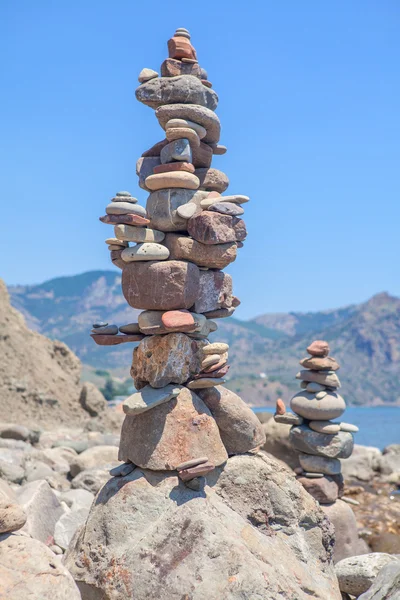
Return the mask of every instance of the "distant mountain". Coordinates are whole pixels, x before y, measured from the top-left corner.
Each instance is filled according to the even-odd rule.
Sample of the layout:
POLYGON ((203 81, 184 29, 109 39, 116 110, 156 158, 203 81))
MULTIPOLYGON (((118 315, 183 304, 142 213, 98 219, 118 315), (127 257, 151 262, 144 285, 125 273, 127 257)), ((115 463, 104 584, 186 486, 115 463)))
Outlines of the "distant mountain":
MULTIPOLYGON (((400 299, 382 292, 364 303, 334 310, 310 313, 266 314, 248 321, 241 321, 235 318, 217 320, 219 328, 212 338, 230 343, 231 374, 228 385, 250 403, 256 405, 273 404, 279 395, 287 400, 299 388, 295 376, 299 368, 298 360, 304 356, 306 346, 314 339, 327 339, 331 345, 332 353, 342 365, 340 376, 343 396, 349 404, 367 405, 376 403, 400 404, 400 299)), ((109 348, 96 346, 89 335, 92 323, 98 320, 105 320, 119 325, 135 321, 139 311, 128 307, 121 293, 121 275, 112 271, 94 271, 75 276, 58 278, 33 286, 13 286, 9 288, 13 305, 24 314, 29 326, 49 337, 63 340, 93 371, 106 370, 120 377, 129 377, 133 345, 129 344, 109 348)))

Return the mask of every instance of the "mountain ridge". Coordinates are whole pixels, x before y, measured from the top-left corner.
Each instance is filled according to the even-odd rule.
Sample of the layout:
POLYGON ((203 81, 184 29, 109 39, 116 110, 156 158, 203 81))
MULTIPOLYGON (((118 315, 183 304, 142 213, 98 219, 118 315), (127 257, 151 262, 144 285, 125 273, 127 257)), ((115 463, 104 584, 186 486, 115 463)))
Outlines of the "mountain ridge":
MULTIPOLYGON (((299 387, 295 376, 299 368, 298 361, 304 356, 306 347, 313 339, 320 338, 329 340, 333 354, 343 366, 340 375, 343 386, 343 395, 349 404, 365 405, 378 404, 400 404, 400 299, 382 291, 361 304, 352 304, 336 309, 311 312, 269 313, 244 321, 234 317, 217 320, 219 329, 211 338, 230 343, 231 375, 227 386, 239 393, 248 402, 255 405, 273 404, 279 395, 287 401, 299 387)), ((77 275, 55 278, 38 285, 9 286, 12 305, 23 313, 29 326, 53 339, 62 339, 92 371, 102 369, 122 378, 128 378, 133 346, 129 344, 110 348, 95 346, 89 336, 92 323, 99 319, 120 324, 136 321, 139 311, 126 305, 121 292, 121 276, 119 272, 109 271, 91 271, 77 275)))

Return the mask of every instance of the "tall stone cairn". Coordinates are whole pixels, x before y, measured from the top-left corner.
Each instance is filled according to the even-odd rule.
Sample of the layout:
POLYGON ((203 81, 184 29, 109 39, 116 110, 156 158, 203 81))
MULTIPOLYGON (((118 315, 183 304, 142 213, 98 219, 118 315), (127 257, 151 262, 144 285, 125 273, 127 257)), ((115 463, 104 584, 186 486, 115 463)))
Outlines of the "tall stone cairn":
POLYGON ((136 170, 141 188, 150 193, 144 209, 129 192, 118 192, 108 205, 101 221, 114 226, 114 237, 106 239, 112 262, 122 270, 122 290, 127 303, 135 309, 142 309, 137 322, 119 326, 106 323, 94 323, 91 335, 97 344, 104 345, 139 342, 133 353, 131 373, 137 392, 124 401, 123 409, 126 416, 122 427, 119 457, 124 463, 112 475, 125 475, 136 466, 157 471, 177 471, 181 480, 194 489, 202 485, 202 477, 227 460, 228 456, 257 449, 264 443, 265 437, 258 419, 241 399, 222 385, 228 372, 228 345, 220 342, 210 343, 207 336, 217 329, 217 319, 231 316, 240 302, 232 293, 232 278, 222 270, 233 262, 246 234, 242 205, 250 199, 242 195, 222 195, 230 184, 227 175, 211 166, 212 156, 226 153, 226 148, 220 144, 220 121, 215 113, 218 97, 199 64, 187 30, 180 27, 168 42, 169 57, 161 65, 161 78, 155 71, 146 68, 141 71, 136 96, 139 101, 155 110, 156 117, 166 137, 143 153, 137 162, 136 170))
POLYGON ((274 418, 276 422, 293 425, 288 436, 293 448, 298 452, 300 465, 298 479, 309 493, 322 504, 331 504, 343 495, 343 482, 340 459, 348 458, 352 453, 354 445, 353 433, 359 431, 356 426, 348 423, 331 421, 340 417, 344 412, 347 404, 337 391, 341 386, 337 373, 340 367, 336 360, 329 356, 329 346, 326 341, 316 340, 307 349, 309 356, 299 361, 303 369, 296 376, 301 382, 302 391, 293 396, 289 405, 294 413, 288 413, 282 400, 278 400, 274 418))

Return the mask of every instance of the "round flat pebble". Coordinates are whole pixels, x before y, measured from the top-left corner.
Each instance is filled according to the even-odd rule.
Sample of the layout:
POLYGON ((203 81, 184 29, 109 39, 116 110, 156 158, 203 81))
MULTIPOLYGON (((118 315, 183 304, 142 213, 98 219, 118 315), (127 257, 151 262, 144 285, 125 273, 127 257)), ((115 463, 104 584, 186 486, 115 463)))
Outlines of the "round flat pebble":
POLYGON ((326 390, 325 386, 318 383, 312 382, 301 382, 301 387, 306 389, 307 391, 311 393, 315 393, 326 390))
POLYGON ((106 213, 110 215, 117 215, 134 214, 145 217, 146 215, 146 209, 142 206, 123 201, 124 202, 111 202, 106 208, 106 213))
POLYGON ((166 137, 169 142, 173 141, 177 139, 183 139, 181 138, 187 139, 192 146, 196 148, 200 146, 200 139, 197 133, 193 129, 187 128, 171 128, 166 130, 166 137))
POLYGON ((223 155, 227 152, 227 148, 225 145, 217 144, 210 144, 211 148, 212 146, 213 154, 216 155, 223 155))
POLYGON ((129 246, 127 241, 123 241, 117 238, 107 238, 105 241, 106 244, 111 245, 117 245, 121 247, 121 248, 129 246))
POLYGON ((328 342, 321 340, 315 340, 306 349, 309 354, 313 356, 320 357, 324 357, 328 356, 330 350, 328 342))
POLYGON ((95 323, 91 326, 96 329, 96 328, 100 328, 108 326, 108 323, 106 322, 97 322, 99 323, 95 323))
POLYGON ((231 195, 229 196, 222 196, 220 200, 222 202, 228 202, 236 204, 242 204, 247 202, 251 199, 247 196, 243 195, 231 195))
POLYGON ((127 334, 140 334, 140 329, 138 323, 129 323, 131 324, 124 325, 119 327, 119 331, 122 333, 127 334))
POLYGON ((158 261, 163 260, 167 260, 169 256, 169 250, 164 246, 160 244, 154 243, 142 243, 135 246, 124 249, 120 257, 126 262, 141 261, 150 261, 154 260, 158 261))
POLYGON ((239 216, 244 213, 244 209, 240 206, 236 204, 228 202, 215 202, 209 207, 209 211, 218 212, 222 214, 226 214, 232 216, 239 216))
POLYGON ((153 168, 153 173, 156 174, 171 172, 180 171, 185 171, 191 173, 195 173, 195 168, 192 163, 184 162, 176 162, 172 163, 169 163, 158 165, 153 168))
POLYGON ((133 197, 129 192, 120 192, 116 194, 116 195, 112 200, 112 202, 122 202, 120 201, 127 202, 132 204, 136 204, 138 202, 137 198, 133 197))
POLYGON ((162 189, 173 188, 198 189, 200 185, 200 181, 198 177, 191 173, 183 171, 174 171, 170 172, 150 175, 145 180, 145 184, 148 189, 155 191, 162 189))
POLYGON ((308 425, 314 431, 319 433, 330 434, 335 434, 339 432, 341 428, 338 423, 333 423, 330 421, 310 421, 308 425))
POLYGON ((208 378, 204 377, 206 378, 196 379, 198 380, 193 380, 186 384, 186 386, 190 389, 200 389, 217 386, 218 385, 222 385, 227 380, 220 378, 208 378))
POLYGON ((227 352, 229 349, 229 345, 225 343, 221 342, 214 342, 216 343, 211 343, 204 347, 203 349, 203 353, 204 355, 217 354, 221 354, 227 352))
POLYGON ((183 309, 181 310, 175 310, 167 311, 162 314, 161 319, 162 323, 167 329, 186 328, 190 331, 195 329, 196 323, 193 315, 188 311, 183 309))
POLYGON ((179 128, 187 128, 192 129, 196 132, 200 139, 202 139, 206 136, 207 132, 205 128, 201 125, 197 124, 192 121, 184 119, 174 118, 175 119, 170 119, 167 123, 165 128, 166 130, 170 129, 179 128))
POLYGON ((340 424, 340 430, 343 431, 352 433, 356 433, 360 430, 359 429, 356 425, 348 423, 342 422, 340 424))
POLYGON ((327 392, 325 391, 321 391, 316 393, 316 397, 318 400, 322 400, 327 394, 327 392))
POLYGON ((180 217, 184 219, 188 219, 192 217, 196 212, 198 208, 196 204, 193 202, 188 202, 178 207, 176 212, 180 217))
POLYGON ((203 359, 203 360, 201 364, 202 369, 206 369, 211 366, 215 365, 219 363, 221 358, 219 354, 212 354, 207 356, 203 359))

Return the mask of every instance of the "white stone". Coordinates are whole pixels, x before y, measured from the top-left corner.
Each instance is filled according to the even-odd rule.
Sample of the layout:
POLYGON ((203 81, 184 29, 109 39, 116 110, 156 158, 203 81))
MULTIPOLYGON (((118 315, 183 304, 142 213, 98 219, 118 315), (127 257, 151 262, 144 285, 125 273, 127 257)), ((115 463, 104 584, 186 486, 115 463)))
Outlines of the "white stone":
POLYGON ((145 242, 129 248, 127 248, 122 251, 121 258, 126 262, 140 261, 167 260, 170 253, 168 249, 164 246, 160 244, 156 243, 149 243, 145 242))

